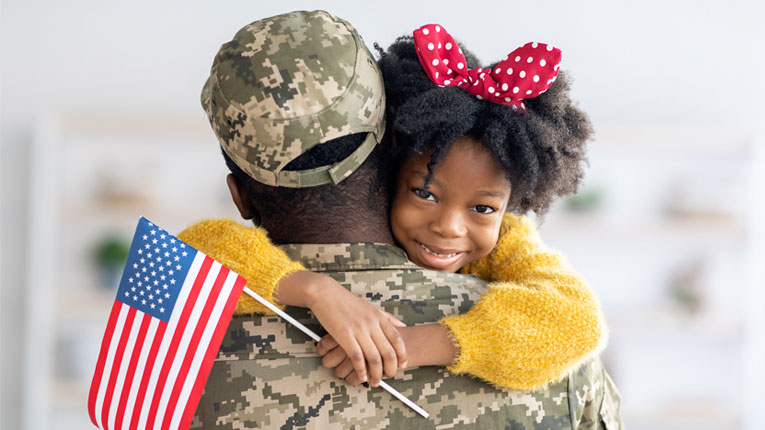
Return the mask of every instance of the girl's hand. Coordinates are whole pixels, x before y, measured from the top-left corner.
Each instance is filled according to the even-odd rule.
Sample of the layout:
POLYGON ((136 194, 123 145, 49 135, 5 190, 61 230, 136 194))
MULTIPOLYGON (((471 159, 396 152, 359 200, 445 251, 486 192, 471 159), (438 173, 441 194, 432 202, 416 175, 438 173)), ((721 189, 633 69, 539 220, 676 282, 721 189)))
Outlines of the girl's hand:
POLYGON ((398 369, 406 365, 406 347, 396 327, 405 325, 388 313, 372 305, 349 291, 329 276, 307 271, 298 271, 280 281, 275 298, 281 303, 309 308, 335 342, 347 356, 350 367, 356 374, 361 382, 368 381, 376 387, 383 376, 390 377, 394 376, 398 369))
POLYGON ((317 346, 317 351, 319 355, 323 357, 322 362, 323 367, 330 369, 334 369, 334 375, 339 378, 343 379, 352 386, 356 386, 364 382, 358 375, 345 352, 332 337, 329 333, 321 339, 317 346))
MULTIPOLYGON (((396 324, 407 349, 408 363, 411 367, 428 366, 434 365, 442 366, 454 363, 457 351, 448 328, 441 324, 426 324, 408 327, 401 324, 396 324)), ((322 367, 334 369, 334 375, 345 380, 349 385, 356 386, 364 381, 355 370, 346 353, 333 337, 328 334, 321 339, 317 346, 317 352, 322 358, 322 367)), ((388 314, 393 321, 398 321, 392 315, 388 314)), ((406 363, 402 368, 407 367, 406 363)))

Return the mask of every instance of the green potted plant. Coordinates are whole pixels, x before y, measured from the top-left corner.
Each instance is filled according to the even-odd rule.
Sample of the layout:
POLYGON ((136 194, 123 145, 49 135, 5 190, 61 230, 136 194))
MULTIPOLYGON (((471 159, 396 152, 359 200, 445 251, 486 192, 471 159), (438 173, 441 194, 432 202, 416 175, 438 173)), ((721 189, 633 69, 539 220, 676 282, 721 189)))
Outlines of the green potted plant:
POLYGON ((95 244, 92 254, 93 261, 98 271, 103 286, 109 288, 114 288, 118 287, 123 267, 128 257, 130 244, 124 237, 114 234, 110 234, 105 236, 95 244))

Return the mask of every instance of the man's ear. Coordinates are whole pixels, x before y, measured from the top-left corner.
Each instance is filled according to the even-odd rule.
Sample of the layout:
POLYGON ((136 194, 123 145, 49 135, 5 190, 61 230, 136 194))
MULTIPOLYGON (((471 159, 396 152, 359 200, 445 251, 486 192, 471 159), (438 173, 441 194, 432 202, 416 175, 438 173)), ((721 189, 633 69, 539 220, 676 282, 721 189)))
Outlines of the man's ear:
POLYGON ((233 201, 239 211, 243 219, 253 219, 257 225, 260 223, 260 218, 259 214, 245 194, 244 191, 237 181, 233 174, 228 174, 226 179, 229 190, 233 201))

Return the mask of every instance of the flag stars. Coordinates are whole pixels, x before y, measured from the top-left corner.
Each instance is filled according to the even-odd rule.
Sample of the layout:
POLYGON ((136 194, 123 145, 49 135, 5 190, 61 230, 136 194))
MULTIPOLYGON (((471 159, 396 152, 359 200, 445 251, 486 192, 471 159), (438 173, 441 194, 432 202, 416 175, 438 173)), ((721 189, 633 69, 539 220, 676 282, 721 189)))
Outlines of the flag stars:
POLYGON ((153 236, 156 235, 156 230, 151 230, 150 234, 153 236))
POLYGON ((160 235, 160 237, 163 241, 166 237, 166 236, 164 233, 160 235))
POLYGON ((161 262, 161 260, 162 262, 161 257, 158 257, 156 258, 157 262, 161 262))
POLYGON ((142 282, 140 280, 137 284, 138 287, 142 286, 142 282))
POLYGON ((171 256, 170 255, 170 253, 166 251, 165 253, 164 251, 164 256, 167 257, 171 256))
POLYGON ((138 249, 137 252, 139 255, 143 254, 143 250, 142 249, 138 249))
POLYGON ((149 266, 152 267, 154 267, 154 263, 153 262, 149 262, 149 266))
POLYGON ((164 313, 165 309, 164 307, 161 307, 160 310, 161 313, 164 313))
POLYGON ((150 244, 147 243, 145 246, 146 249, 150 249, 150 244))
POLYGON ((158 241, 156 238, 152 240, 153 245, 154 244, 157 244, 158 242, 158 241))
POLYGON ((167 243, 162 243, 162 248, 166 248, 168 247, 167 243))
MULTIPOLYGON (((161 280, 165 280, 166 278, 166 276, 165 275, 161 275, 160 278, 161 280)), ((161 267, 160 268, 161 270, 161 267)))
POLYGON ((155 304, 153 303, 151 303, 150 306, 151 309, 154 309, 155 308, 155 304))
POLYGON ((134 279, 131 277, 128 279, 129 283, 133 283, 134 279))
POLYGON ((169 293, 165 293, 165 298, 169 298, 170 296, 170 294, 169 293))
POLYGON ((168 273, 171 277, 174 273, 174 272, 172 269, 168 271, 168 273))
POLYGON ((185 257, 189 254, 185 251, 183 253, 182 251, 182 256, 185 257))
POLYGON ((160 252, 159 248, 155 248, 155 253, 159 254, 158 253, 160 252))
POLYGON ((173 247, 172 250, 172 252, 175 252, 173 253, 177 252, 178 248, 177 247, 173 247))
POLYGON ((163 284, 163 289, 167 290, 168 289, 168 285, 167 284, 163 284))
POLYGON ((144 299, 145 300, 141 300, 142 305, 146 305, 146 300, 144 299))
POLYGON ((142 262, 140 263, 143 264, 145 263, 145 259, 143 258, 142 258, 138 261, 142 262))
POLYGON ((170 282, 170 283, 174 285, 175 283, 175 279, 171 279, 170 282))
POLYGON ((151 253, 147 253, 147 257, 146 255, 147 258, 152 258, 153 256, 153 254, 151 253))
POLYGON ((143 240, 147 240, 148 239, 148 235, 143 234, 145 235, 141 236, 143 237, 143 240))
POLYGON ((138 264, 136 263, 135 263, 132 265, 134 266, 132 267, 137 269, 138 268, 138 264))
POLYGON ((138 298, 135 294, 133 297, 134 302, 135 301, 139 300, 138 299, 138 298))
POLYGON ((136 291, 136 287, 131 287, 131 291, 134 292, 136 291))
POLYGON ((156 289, 155 292, 158 296, 160 294, 160 290, 158 289, 156 289))
POLYGON ((153 283, 156 287, 159 283, 157 280, 154 280, 153 283))
POLYGON ((151 274, 152 277, 156 276, 156 272, 154 271, 152 271, 151 274))
POLYGON ((162 298, 158 298, 157 301, 160 305, 161 304, 163 303, 163 299, 162 298))
POLYGON ((131 295, 127 292, 125 292, 125 297, 129 297, 131 295))
POLYGON ((176 255, 174 258, 175 261, 179 261, 180 259, 181 258, 176 255))
POLYGON ((171 238, 170 241, 170 243, 174 244, 176 242, 174 238, 171 238))

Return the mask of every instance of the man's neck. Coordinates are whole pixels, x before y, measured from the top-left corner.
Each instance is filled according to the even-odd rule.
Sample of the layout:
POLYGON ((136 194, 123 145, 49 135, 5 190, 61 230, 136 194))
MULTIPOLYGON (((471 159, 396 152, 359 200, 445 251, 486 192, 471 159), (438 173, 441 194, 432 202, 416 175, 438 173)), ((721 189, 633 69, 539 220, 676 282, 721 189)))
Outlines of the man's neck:
POLYGON ((353 243, 362 242, 388 244, 394 244, 394 240, 387 219, 378 219, 368 218, 361 220, 357 223, 347 219, 342 220, 334 219, 317 219, 313 221, 300 220, 300 222, 290 222, 293 220, 274 220, 262 219, 262 226, 267 230, 272 241, 277 244, 300 243, 353 243))

